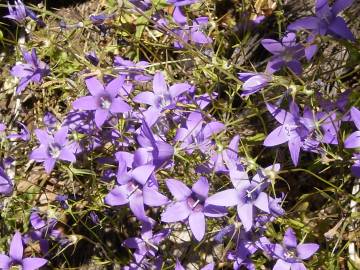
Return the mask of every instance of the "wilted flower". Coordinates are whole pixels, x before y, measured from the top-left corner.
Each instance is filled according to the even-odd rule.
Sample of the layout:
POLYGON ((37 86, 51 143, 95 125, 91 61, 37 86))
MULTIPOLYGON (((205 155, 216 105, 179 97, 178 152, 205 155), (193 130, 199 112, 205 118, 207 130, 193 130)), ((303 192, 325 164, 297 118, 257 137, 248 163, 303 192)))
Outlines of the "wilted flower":
MULTIPOLYGON (((215 264, 214 263, 210 263, 206 265, 203 267, 199 269, 201 270, 213 270, 215 266, 215 264)), ((179 260, 177 258, 176 263, 176 265, 174 270, 185 270, 185 269, 181 264, 179 260)))

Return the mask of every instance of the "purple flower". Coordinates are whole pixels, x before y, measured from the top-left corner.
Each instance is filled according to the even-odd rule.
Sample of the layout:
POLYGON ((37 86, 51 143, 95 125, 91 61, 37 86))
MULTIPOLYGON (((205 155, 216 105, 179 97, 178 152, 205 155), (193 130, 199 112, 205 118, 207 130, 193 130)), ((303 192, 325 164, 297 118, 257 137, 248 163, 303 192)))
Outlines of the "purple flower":
POLYGON ((302 138, 307 137, 308 131, 304 125, 300 122, 300 118, 298 114, 298 107, 293 101, 290 106, 290 112, 288 112, 275 106, 270 104, 266 104, 269 111, 281 125, 273 130, 266 138, 263 144, 266 146, 273 146, 288 142, 288 145, 293 163, 294 163, 295 167, 298 163, 299 156, 302 143, 302 138))
POLYGON ((19 122, 16 124, 18 124, 20 131, 18 133, 14 133, 7 136, 8 139, 19 139, 25 141, 29 141, 30 139, 30 133, 28 129, 23 123, 19 122))
POLYGON ((188 221, 192 232, 196 240, 200 241, 204 238, 206 224, 205 220, 205 216, 212 217, 218 217, 223 216, 226 212, 225 208, 208 205, 206 201, 208 196, 209 186, 208 180, 204 177, 200 177, 198 181, 194 183, 191 190, 183 183, 174 179, 170 179, 166 180, 166 184, 172 195, 174 196, 175 200, 172 204, 168 205, 164 212, 162 213, 161 218, 162 221, 167 223, 181 221, 188 221))
POLYGON ((120 185, 115 186, 105 198, 105 203, 112 206, 117 206, 129 204, 129 207, 137 218, 142 221, 148 221, 145 211, 144 204, 150 206, 161 206, 167 203, 169 201, 165 196, 158 192, 156 180, 152 175, 154 171, 155 167, 151 165, 143 165, 127 172, 126 160, 120 160, 119 162, 118 182, 120 185))
POLYGON ((252 253, 242 242, 238 242, 240 243, 237 243, 237 247, 235 251, 231 251, 226 255, 227 259, 234 262, 233 265, 233 269, 236 270, 241 269, 242 266, 246 267, 246 269, 250 270, 254 270, 256 269, 254 264, 249 257, 252 253))
POLYGON ((225 128, 225 124, 215 121, 206 124, 200 112, 193 112, 189 114, 189 115, 185 124, 176 131, 175 141, 181 141, 181 148, 186 150, 187 153, 191 154, 194 150, 198 148, 201 152, 206 153, 208 150, 212 142, 210 137, 220 132, 225 128))
POLYGON ((297 241, 295 233, 290 227, 285 232, 282 245, 276 243, 273 248, 273 258, 278 259, 272 270, 283 270, 298 269, 305 270, 306 268, 303 263, 303 260, 309 259, 319 248, 318 244, 311 243, 301 244, 297 244, 297 241))
POLYGON ((27 16, 26 8, 24 4, 23 4, 21 0, 15 0, 14 5, 15 6, 11 6, 8 2, 8 7, 9 13, 10 14, 3 17, 8 18, 14 20, 20 24, 24 23, 25 20, 27 16))
POLYGON ((247 174, 245 172, 237 171, 230 171, 230 178, 232 183, 235 188, 221 191, 211 196, 207 199, 207 203, 213 205, 230 207, 228 206, 237 206, 237 212, 240 219, 246 231, 250 231, 253 225, 254 217, 254 207, 266 213, 270 213, 269 204, 269 196, 262 190, 267 186, 254 180, 250 181, 247 174))
MULTIPOLYGON (((187 24, 179 26, 181 27, 179 28, 174 30, 174 32, 178 37, 181 41, 178 40, 174 42, 174 47, 177 48, 182 48, 184 47, 183 43, 193 43, 203 45, 212 43, 212 39, 204 33, 204 29, 207 27, 208 23, 208 17, 201 17, 197 18, 192 21, 192 25, 187 24)), ((180 22, 184 22, 184 18, 182 20, 180 14, 176 13, 175 12, 176 17, 174 19, 180 22)), ((179 10, 176 11, 180 12, 179 10)))
MULTIPOLYGON (((264 39, 260 42, 269 52, 273 54, 269 61, 267 65, 266 71, 271 74, 279 70, 284 67, 287 67, 292 70, 295 74, 300 75, 302 72, 302 68, 301 64, 299 60, 305 55, 303 45, 296 43, 296 35, 293 33, 288 33, 282 38, 281 42, 271 39, 264 39)), ((264 81, 264 77, 262 80, 264 81)))
POLYGON ((259 91, 265 87, 270 83, 272 78, 270 74, 260 73, 238 73, 239 77, 240 80, 244 82, 242 86, 243 91, 241 95, 244 97, 255 93, 259 91))
POLYGON ((45 254, 49 251, 49 243, 47 239, 50 236, 56 239, 60 238, 61 233, 60 231, 55 229, 56 223, 57 223, 56 219, 49 219, 46 221, 40 217, 39 213, 37 212, 33 212, 30 216, 30 223, 34 230, 30 232, 29 236, 30 236, 32 240, 37 241, 39 241, 39 244, 42 252, 45 254))
POLYGON ((74 109, 87 110, 91 111, 95 110, 95 122, 97 127, 101 128, 105 121, 109 118, 110 114, 123 113, 128 112, 131 108, 123 99, 117 96, 124 83, 124 78, 120 76, 112 81, 104 87, 99 80, 94 77, 89 78, 85 80, 88 89, 92 96, 87 96, 79 98, 72 103, 74 109))
POLYGON ((99 62, 99 58, 97 57, 96 52, 92 51, 89 52, 85 54, 85 58, 92 64, 95 66, 98 66, 99 62))
POLYGON ((4 169, 3 169, 0 164, 0 194, 5 195, 9 195, 11 194, 13 190, 13 186, 12 182, 6 173, 4 169))
POLYGON ((35 130, 35 134, 40 142, 40 146, 36 149, 31 152, 30 157, 32 159, 44 163, 46 173, 50 173, 53 169, 57 160, 63 160, 71 162, 75 162, 76 158, 73 152, 73 150, 67 139, 68 131, 68 127, 63 127, 53 135, 49 135, 46 131, 38 129, 35 130))
POLYGON ((30 82, 39 83, 41 82, 43 77, 48 75, 50 72, 48 65, 38 59, 36 53, 35 49, 32 49, 31 53, 24 51, 22 53, 24 58, 26 62, 25 64, 23 63, 15 65, 11 70, 11 75, 17 77, 21 78, 18 86, 16 90, 17 94, 21 93, 27 86, 30 82))
POLYGON ((47 112, 44 114, 43 121, 43 122, 47 129, 49 133, 51 133, 55 131, 58 124, 58 121, 54 114, 51 113, 51 112, 47 112))
MULTIPOLYGON (((311 31, 308 41, 312 43, 317 35, 321 35, 323 36, 328 34, 332 36, 350 40, 355 42, 355 38, 346 24, 345 20, 337 15, 343 10, 347 8, 352 4, 353 0, 338 0, 334 1, 334 4, 330 7, 327 0, 317 0, 315 7, 315 16, 311 16, 299 19, 293 23, 289 25, 287 29, 293 31, 305 29, 311 31)), ((316 53, 317 47, 313 48, 309 47, 310 51, 306 54, 311 58, 314 54, 314 50, 316 53)))
POLYGON ((124 245, 131 249, 135 249, 134 256, 135 260, 137 264, 141 264, 145 257, 155 257, 158 252, 158 246, 163 240, 167 238, 170 232, 167 228, 155 234, 153 234, 152 228, 152 224, 149 222, 143 222, 141 233, 141 237, 135 237, 129 238, 124 241, 124 245))
POLYGON ((238 151, 238 147, 240 136, 236 135, 230 142, 228 147, 225 147, 220 144, 217 144, 217 149, 210 152, 210 159, 207 164, 203 166, 206 170, 206 172, 210 172, 212 168, 212 170, 217 173, 226 173, 232 170, 240 170, 240 171, 244 170, 243 165, 239 161, 238 151))
POLYGON ((199 0, 167 0, 167 3, 170 4, 174 5, 175 6, 184 6, 193 4, 197 2, 199 2, 199 0))
POLYGON ((48 262, 46 259, 40 258, 23 258, 24 246, 23 248, 22 238, 21 234, 18 232, 16 232, 13 237, 10 245, 9 256, 2 254, 0 256, 0 268, 4 270, 8 270, 12 268, 14 266, 21 266, 23 270, 33 270, 38 269, 44 265, 48 262))
POLYGON ((360 110, 354 107, 353 106, 350 110, 350 115, 353 122, 358 130, 350 134, 346 139, 344 143, 344 147, 347 148, 356 148, 360 147, 360 110))
MULTIPOLYGON (((199 270, 213 270, 215 266, 215 264, 214 263, 210 263, 206 265, 199 270)), ((181 264, 179 260, 177 258, 176 263, 176 265, 174 270, 185 270, 185 269, 181 264)))
POLYGON ((269 111, 281 125, 273 130, 266 138, 264 142, 264 145, 269 147, 288 142, 288 145, 293 163, 296 167, 297 166, 301 149, 308 151, 316 151, 317 148, 320 142, 331 144, 338 144, 337 135, 340 125, 340 120, 338 120, 335 113, 328 113, 322 112, 314 113, 306 106, 304 110, 303 116, 300 116, 300 112, 299 108, 295 102, 291 102, 289 112, 267 103, 267 107, 269 111), (322 131, 322 135, 319 132, 318 126, 320 126, 322 131), (315 135, 315 139, 311 138, 315 135))
POLYGON ((151 127, 165 110, 172 110, 176 108, 176 104, 178 97, 187 91, 192 87, 187 83, 181 83, 175 84, 169 87, 167 85, 164 77, 162 72, 157 72, 154 77, 153 82, 153 92, 145 91, 140 93, 134 98, 134 102, 146 104, 151 106, 143 113, 146 123, 151 127))
POLYGON ((169 164, 174 154, 174 149, 171 145, 160 139, 155 137, 153 133, 149 127, 146 122, 143 122, 139 135, 137 137, 137 142, 139 143, 140 147, 135 151, 134 156, 134 162, 135 166, 147 164, 152 164, 157 168, 164 167, 169 164))

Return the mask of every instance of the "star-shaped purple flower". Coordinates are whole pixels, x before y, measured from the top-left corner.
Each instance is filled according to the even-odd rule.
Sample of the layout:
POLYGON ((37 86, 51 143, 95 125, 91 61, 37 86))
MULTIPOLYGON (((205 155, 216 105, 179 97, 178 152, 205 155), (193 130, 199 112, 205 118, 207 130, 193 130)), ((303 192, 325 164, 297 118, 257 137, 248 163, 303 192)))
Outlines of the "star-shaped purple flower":
POLYGON ((79 98, 72 103, 74 109, 86 110, 95 111, 95 122, 97 127, 101 128, 104 123, 109 117, 111 114, 124 113, 128 112, 131 108, 123 99, 117 96, 124 83, 124 77, 120 76, 112 81, 104 87, 101 82, 94 77, 89 78, 85 80, 86 85, 91 95, 79 98))
POLYGON ((120 185, 115 186, 105 198, 105 203, 112 206, 128 205, 137 218, 142 221, 148 221, 145 211, 144 204, 150 206, 161 206, 167 203, 168 200, 165 196, 158 192, 157 184, 155 179, 152 175, 155 168, 153 165, 143 165, 128 171, 127 170, 126 160, 120 160, 119 163, 118 182, 120 185))
POLYGON ((0 164, 0 194, 5 195, 9 195, 11 194, 13 190, 13 186, 12 182, 9 177, 6 173, 4 169, 3 169, 0 164))
POLYGON ((23 258, 24 246, 23 248, 22 238, 21 234, 18 232, 16 232, 13 237, 10 245, 9 256, 8 256, 4 254, 0 254, 0 268, 4 270, 7 270, 12 269, 13 266, 18 266, 23 267, 20 269, 27 270, 34 270, 38 269, 44 265, 48 262, 46 259, 40 258, 23 258))
POLYGON ((53 135, 49 135, 45 130, 37 129, 35 131, 36 136, 40 142, 40 146, 31 152, 30 157, 32 159, 44 163, 46 173, 50 173, 52 171, 55 165, 56 161, 63 160, 71 162, 75 162, 76 158, 74 154, 74 150, 73 148, 67 139, 68 131, 68 127, 64 126, 53 135))
POLYGON ((353 0, 336 0, 332 6, 330 7, 327 0, 317 0, 315 7, 315 16, 311 16, 299 19, 293 23, 289 25, 287 29, 292 31, 297 30, 305 29, 311 31, 311 36, 312 40, 316 35, 330 35, 354 41, 355 39, 349 28, 347 26, 345 20, 341 17, 337 16, 340 12, 349 7, 353 2, 353 0))
POLYGON ((38 59, 35 49, 32 49, 31 53, 24 51, 22 52, 24 60, 26 61, 26 63, 16 64, 11 70, 11 75, 20 78, 19 84, 16 90, 17 94, 21 93, 27 86, 30 82, 39 83, 41 82, 43 77, 47 76, 51 72, 47 64, 38 59))
POLYGON ((164 212, 162 213, 161 218, 162 221, 167 223, 181 221, 188 221, 192 232, 196 240, 200 241, 204 238, 206 224, 205 219, 206 216, 211 217, 218 217, 222 216, 226 213, 226 209, 222 207, 218 207, 208 204, 206 200, 208 196, 209 186, 208 180, 204 177, 200 177, 198 181, 194 183, 191 190, 183 183, 174 179, 167 179, 166 184, 172 195, 174 196, 175 200, 172 204, 168 205, 164 212))
MULTIPOLYGON (((279 70, 284 67, 287 67, 292 70, 295 74, 300 75, 302 72, 302 68, 301 64, 299 60, 304 56, 304 47, 296 42, 296 35, 293 33, 288 33, 282 38, 281 42, 271 39, 264 39, 260 42, 269 52, 273 54, 267 65, 266 72, 271 73, 271 74, 279 70)), ((261 79, 264 81, 264 78, 261 79)))
POLYGON ((272 270, 293 270, 297 269, 301 270, 305 270, 306 268, 303 263, 303 261, 308 259, 319 249, 319 245, 313 243, 297 244, 297 241, 295 233, 290 227, 285 232, 282 245, 276 244, 270 249, 273 249, 273 258, 277 258, 277 261, 272 270))
POLYGON ((170 230, 168 229, 164 229, 155 234, 154 234, 152 230, 152 226, 150 222, 143 222, 141 233, 141 237, 132 237, 125 240, 123 244, 129 248, 135 249, 134 256, 136 264, 141 264, 145 257, 155 257, 158 252, 158 246, 162 241, 168 237, 170 230))
POLYGON ((253 226, 254 222, 254 207, 266 213, 270 213, 269 204, 269 196, 263 191, 266 186, 266 184, 260 182, 260 183, 254 180, 255 177, 250 181, 246 172, 236 171, 230 171, 230 178, 233 185, 235 189, 228 189, 217 193, 211 196, 207 199, 207 203, 212 205, 229 207, 232 206, 237 206, 237 212, 240 219, 246 231, 250 231, 253 226))
POLYGON ((133 100, 134 102, 151 105, 146 111, 143 112, 145 120, 150 127, 157 121, 161 114, 166 110, 172 110, 176 108, 176 104, 179 97, 181 95, 187 91, 190 91, 191 85, 187 83, 181 83, 175 84, 169 87, 166 83, 165 79, 162 72, 158 72, 154 75, 153 82, 153 92, 147 91, 142 92, 137 95, 133 100))

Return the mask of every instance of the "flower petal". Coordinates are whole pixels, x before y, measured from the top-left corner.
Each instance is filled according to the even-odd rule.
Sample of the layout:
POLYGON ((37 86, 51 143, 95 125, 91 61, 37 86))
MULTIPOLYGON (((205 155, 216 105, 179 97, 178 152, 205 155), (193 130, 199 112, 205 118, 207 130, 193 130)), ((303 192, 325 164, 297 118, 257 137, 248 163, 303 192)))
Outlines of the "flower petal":
POLYGON ((289 228, 285 231, 283 241, 283 245, 288 248, 296 248, 297 244, 297 239, 295 233, 292 228, 289 228))
POLYGON ((116 113, 123 113, 127 112, 131 110, 131 107, 121 98, 114 98, 112 101, 110 108, 110 112, 115 114, 116 113))
POLYGON ((23 248, 22 237, 20 233, 18 232, 16 232, 13 237, 11 241, 10 247, 9 254, 12 259, 16 261, 21 261, 23 256, 23 248))
POLYGON ((185 184, 180 181, 173 179, 167 179, 166 182, 166 184, 169 190, 174 197, 177 201, 181 201, 184 200, 191 195, 192 192, 190 188, 188 188, 185 184))
POLYGON ((181 221, 187 219, 191 213, 191 211, 186 201, 180 201, 172 204, 168 205, 164 212, 161 215, 161 221, 167 223, 181 221))
POLYGON ((250 231, 253 225, 253 205, 251 204, 244 204, 242 205, 238 205, 237 208, 237 212, 240 219, 244 227, 245 231, 250 231))
POLYGON ((129 202, 127 194, 127 190, 125 185, 121 186, 117 186, 112 190, 107 195, 104 200, 106 204, 110 205, 111 206, 117 206, 126 204, 129 202))
POLYGON ((239 202, 239 195, 236 189, 228 189, 223 191, 222 191, 215 194, 209 197, 206 201, 207 204, 209 204, 221 206, 225 206, 227 207, 237 205, 239 202))
POLYGON ((100 81, 95 77, 91 77, 85 80, 85 81, 87 88, 91 94, 93 96, 97 96, 103 92, 105 90, 104 87, 100 81))
POLYGON ((41 258, 26 258, 22 260, 22 264, 23 270, 34 270, 38 269, 43 266, 48 262, 48 260, 41 258))
POLYGON ((192 186, 192 191, 201 196, 204 200, 208 197, 209 185, 208 181, 206 177, 200 177, 198 181, 194 183, 193 188, 192 186))
POLYGON ((190 228, 196 240, 200 241, 203 239, 205 232, 205 217, 203 213, 201 212, 192 212, 189 217, 189 222, 190 228))
POLYGON ((74 109, 85 110, 96 110, 98 107, 98 105, 96 100, 97 99, 92 96, 86 96, 76 99, 72 104, 72 105, 74 109))
POLYGON ((319 249, 319 245, 317 244, 309 243, 305 243, 307 244, 299 244, 296 249, 297 251, 297 256, 303 260, 305 260, 309 258, 319 249))
POLYGON ((161 206, 165 204, 169 201, 167 197, 160 193, 156 190, 151 188, 145 187, 143 189, 143 199, 145 204, 149 206, 153 206, 156 207, 161 206))

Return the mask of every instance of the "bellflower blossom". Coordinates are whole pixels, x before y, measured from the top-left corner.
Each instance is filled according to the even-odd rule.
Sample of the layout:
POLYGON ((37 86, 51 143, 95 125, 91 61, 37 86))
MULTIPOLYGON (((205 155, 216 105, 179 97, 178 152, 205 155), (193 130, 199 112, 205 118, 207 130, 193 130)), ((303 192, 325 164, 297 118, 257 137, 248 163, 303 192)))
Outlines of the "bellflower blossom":
POLYGON ((46 221, 42 218, 40 217, 39 213, 35 211, 30 216, 30 222, 33 229, 29 234, 30 238, 35 241, 39 241, 39 244, 42 252, 45 254, 49 251, 49 243, 47 239, 49 236, 59 240, 61 233, 61 232, 55 228, 57 221, 53 218, 49 219, 46 221))
POLYGON ((119 162, 118 182, 120 185, 115 186, 105 198, 105 203, 112 206, 118 206, 128 204, 135 216, 142 221, 148 221, 145 211, 144 204, 151 206, 161 206, 167 203, 168 200, 165 196, 158 192, 156 180, 152 175, 154 171, 155 167, 151 165, 146 165, 140 166, 129 171, 127 169, 126 161, 124 160, 119 162))
POLYGON ((318 146, 320 142, 330 144, 337 144, 337 134, 340 126, 340 122, 335 113, 328 113, 322 112, 314 113, 306 106, 304 110, 303 116, 300 116, 299 108, 295 102, 290 102, 290 111, 286 111, 268 103, 267 107, 269 111, 281 125, 273 130, 266 138, 264 142, 264 146, 273 146, 288 142, 288 145, 293 163, 297 166, 301 149, 308 151, 316 151, 309 146, 319 147, 318 146), (317 128, 318 126, 321 128, 322 134, 316 134, 317 128), (315 134, 317 138, 312 138, 315 134))
POLYGON ((266 69, 267 72, 271 74, 279 70, 284 67, 287 67, 293 71, 296 75, 300 75, 302 72, 302 68, 301 64, 299 60, 305 56, 304 51, 304 47, 300 44, 296 43, 296 35, 293 33, 288 33, 282 38, 281 42, 271 39, 264 39, 260 42, 266 50, 273 54, 268 63, 266 69))
POLYGON ((270 83, 272 78, 270 74, 262 73, 238 73, 238 78, 245 83, 242 86, 242 91, 241 95, 244 97, 248 96, 255 93, 259 91, 265 87, 270 83))
MULTIPOLYGON (((182 25, 177 29, 174 30, 174 32, 178 37, 181 41, 178 40, 174 42, 174 47, 177 48, 182 48, 184 47, 183 43, 193 43, 201 45, 204 45, 212 43, 212 39, 204 33, 204 30, 208 24, 208 17, 200 17, 198 18, 197 18, 192 21, 192 25, 186 24, 182 25)), ((174 18, 179 22, 184 22, 184 20, 182 19, 178 19, 178 17, 174 18)), ((174 14, 178 16, 180 15, 174 14)))
POLYGON ((237 212, 240 219, 246 231, 250 231, 254 224, 254 207, 266 213, 270 213, 269 204, 269 196, 263 191, 267 185, 263 183, 255 181, 254 178, 250 181, 246 172, 236 171, 230 171, 230 178, 233 185, 235 189, 228 189, 217 193, 211 196, 207 199, 207 203, 209 204, 228 207, 233 206, 237 206, 237 212))
POLYGON ((216 151, 215 149, 209 153, 210 157, 209 161, 201 167, 207 172, 213 171, 217 173, 227 173, 231 170, 237 170, 241 171, 245 169, 241 163, 240 164, 238 153, 238 147, 240 136, 236 135, 232 139, 227 147, 222 146, 220 142, 216 144, 216 151))
POLYGON ((208 196, 209 186, 208 180, 204 177, 200 177, 198 181, 194 183, 191 190, 183 183, 174 179, 170 179, 166 180, 166 184, 172 195, 174 196, 175 200, 172 204, 168 205, 164 212, 162 213, 161 218, 162 221, 168 223, 180 221, 188 221, 192 232, 196 240, 200 241, 204 238, 206 224, 205 219, 206 216, 211 217, 218 217, 222 216, 226 213, 226 209, 222 207, 218 207, 207 204, 206 200, 208 196))
POLYGON ((131 108, 121 97, 117 97, 122 87, 125 79, 121 76, 112 81, 104 87, 101 82, 94 77, 89 78, 85 80, 86 85, 88 89, 91 94, 91 96, 80 97, 72 103, 74 109, 86 110, 95 111, 95 122, 98 128, 101 128, 104 123, 109 117, 111 114, 124 113, 128 112, 131 108))
POLYGON ((145 71, 145 67, 149 65, 150 64, 146 61, 140 61, 136 63, 132 62, 134 61, 127 60, 119 56, 115 56, 114 62, 115 70, 118 71, 120 76, 125 76, 125 81, 123 86, 120 92, 120 95, 125 96, 129 95, 133 90, 134 86, 134 83, 145 82, 149 81, 152 77, 148 75, 146 75, 145 71))
POLYGON ((211 123, 206 123, 201 113, 196 111, 189 114, 185 124, 180 127, 177 131, 175 137, 175 141, 181 142, 181 148, 190 154, 196 149, 200 149, 201 152, 206 153, 212 143, 211 136, 212 136, 222 131, 226 127, 223 123, 215 121, 209 122, 211 123))
POLYGON ((297 241, 295 233, 290 227, 285 232, 282 245, 276 244, 271 248, 273 251, 272 257, 278 260, 277 261, 272 270, 293 270, 298 269, 305 270, 306 268, 303 263, 303 260, 309 259, 319 248, 318 244, 311 243, 301 244, 297 244, 297 241))
POLYGON ((167 3, 170 4, 171 4, 175 6, 184 6, 193 4, 199 2, 199 0, 167 0, 167 3))
POLYGON ((0 194, 5 195, 9 195, 12 193, 13 189, 13 185, 11 180, 4 170, 0 164, 0 194))
MULTIPOLYGON (((355 38, 346 24, 345 20, 341 17, 337 15, 342 11, 349 7, 353 2, 353 0, 336 0, 330 8, 328 0, 316 0, 315 9, 315 16, 311 16, 299 19, 294 22, 287 27, 288 30, 293 31, 305 29, 306 30, 311 30, 309 40, 307 41, 312 42, 317 35, 321 35, 323 36, 328 34, 335 37, 338 37, 352 41, 355 41, 355 38)), ((315 46, 309 54, 311 57, 317 49, 315 46)))
POLYGON ((40 258, 23 258, 24 249, 21 234, 18 232, 16 232, 13 237, 10 244, 9 256, 4 254, 0 254, 0 268, 4 270, 10 270, 14 266, 20 266, 24 270, 34 270, 38 269, 43 266, 48 262, 46 259, 40 258))
POLYGON ((350 134, 346 139, 344 143, 344 147, 347 148, 359 148, 360 146, 360 110, 354 107, 353 106, 350 110, 350 115, 353 122, 358 130, 350 134))
POLYGON ((153 233, 152 228, 152 224, 149 222, 143 222, 141 230, 141 237, 132 237, 125 240, 123 244, 129 248, 135 249, 134 256, 136 264, 141 264, 145 257, 155 257, 158 252, 158 245, 169 236, 170 230, 168 229, 164 229, 155 234, 153 233))
POLYGON ((135 96, 133 100, 134 102, 151 105, 146 111, 143 112, 145 120, 150 127, 155 123, 164 111, 168 110, 172 110, 176 108, 179 96, 186 92, 190 90, 191 85, 187 83, 181 83, 175 84, 169 87, 166 83, 165 79, 162 72, 157 72, 153 79, 153 92, 147 91, 142 92, 135 96))
POLYGON ((53 135, 49 135, 45 130, 36 129, 35 133, 37 137, 40 142, 40 146, 31 152, 30 158, 39 162, 43 162, 45 167, 45 171, 49 173, 52 171, 55 165, 56 161, 63 160, 71 162, 75 162, 76 158, 74 154, 74 150, 67 139, 68 131, 68 127, 64 126, 53 135))
POLYGON ((155 136, 146 122, 143 122, 139 133, 136 139, 140 147, 135 151, 134 156, 134 161, 136 165, 152 164, 157 168, 164 167, 170 164, 171 161, 174 154, 174 149, 171 145, 159 138, 155 136))
POLYGON ((290 105, 290 112, 286 111, 275 106, 267 103, 267 107, 269 111, 281 125, 273 130, 265 139, 263 144, 268 147, 278 145, 287 142, 290 152, 292 160, 295 166, 298 164, 298 161, 303 138, 308 136, 308 131, 306 127, 301 123, 300 118, 298 114, 298 109, 296 104, 293 101, 290 105))
POLYGON ((22 52, 24 60, 26 61, 26 63, 16 64, 11 70, 11 75, 20 78, 20 81, 16 91, 17 94, 21 93, 27 86, 30 82, 39 83, 42 81, 43 77, 47 76, 50 72, 49 68, 47 64, 38 59, 35 49, 32 49, 31 53, 24 51, 22 52))
POLYGON ((14 20, 20 24, 24 23, 25 20, 27 16, 26 8, 24 4, 23 4, 21 0, 15 0, 14 5, 15 6, 11 6, 8 2, 8 7, 9 13, 10 14, 3 17, 8 18, 14 20))

